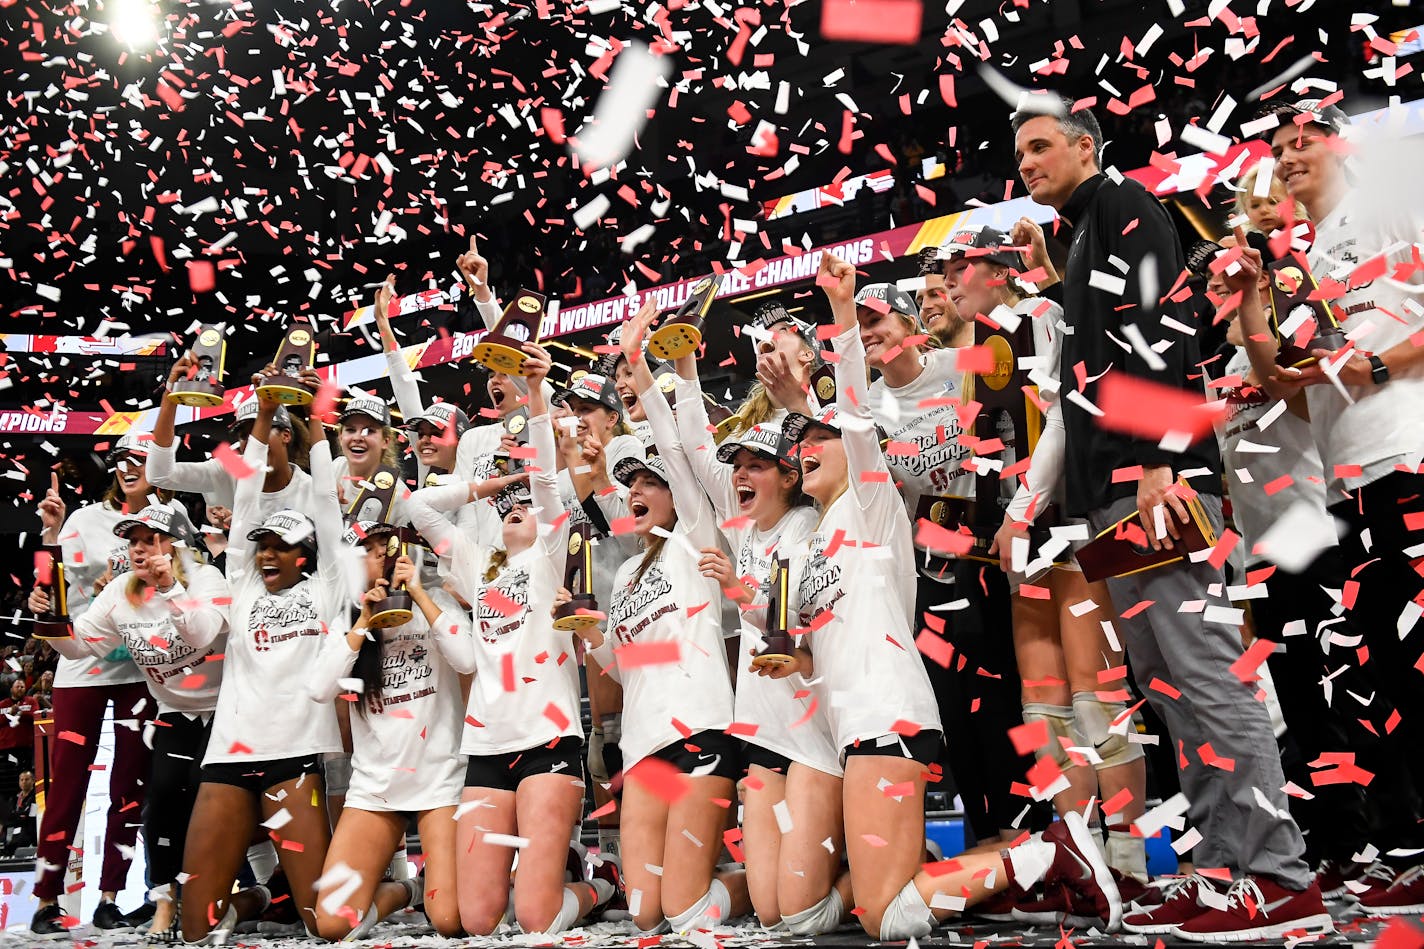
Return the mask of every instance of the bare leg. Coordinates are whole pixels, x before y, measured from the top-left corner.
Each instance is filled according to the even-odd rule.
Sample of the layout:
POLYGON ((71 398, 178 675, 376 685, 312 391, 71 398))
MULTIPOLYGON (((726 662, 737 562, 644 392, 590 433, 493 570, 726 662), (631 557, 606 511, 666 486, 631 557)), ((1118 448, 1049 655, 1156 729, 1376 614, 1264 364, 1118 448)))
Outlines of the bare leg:
POLYGON ((417 820, 424 860, 425 887, 424 904, 425 912, 432 925, 441 936, 456 937, 462 933, 458 904, 455 811, 455 807, 444 807, 420 813, 417 820))
POLYGON ((480 801, 480 805, 464 813, 457 822, 456 839, 457 882, 459 914, 464 931, 473 936, 487 936, 496 929, 508 906, 508 880, 514 857, 514 850, 507 845, 487 843, 485 839, 488 834, 514 835, 516 827, 515 792, 468 786, 462 793, 462 802, 480 801))
MULTIPOLYGON (((690 791, 672 804, 667 817, 663 849, 665 873, 662 883, 662 908, 665 916, 670 917, 684 912, 705 896, 711 885, 722 847, 721 834, 726 822, 726 810, 713 799, 729 800, 734 798, 734 786, 730 779, 707 776, 689 778, 690 791)), ((733 915, 740 914, 734 900, 733 915)), ((739 888, 745 895, 745 884, 739 888)))
POLYGON ((184 887, 181 926, 184 940, 194 942, 204 938, 222 918, 230 901, 232 887, 259 819, 258 801, 249 791, 230 785, 204 782, 199 788, 184 846, 184 887))
MULTIPOLYGON (((582 781, 564 773, 530 776, 520 783, 515 795, 517 833, 529 842, 520 852, 514 883, 516 920, 525 933, 547 932, 562 908, 565 887, 564 874, 570 840, 581 811, 584 791, 582 781)), ((591 887, 579 883, 575 891, 580 903, 581 916, 591 908, 593 899, 591 887)))
POLYGON ((791 763, 786 781, 786 795, 792 826, 781 842, 777 894, 782 915, 804 912, 826 897, 840 874, 840 861, 845 841, 843 821, 843 779, 798 763, 791 763), (824 844, 828 840, 832 843, 829 850, 824 844))
POLYGON ((777 888, 781 869, 780 856, 783 840, 773 807, 787 798, 787 776, 753 764, 743 785, 743 847, 745 858, 747 887, 752 905, 761 924, 766 927, 775 926, 781 919, 777 888))
POLYGON ((331 822, 327 812, 324 782, 319 775, 306 774, 266 789, 259 801, 264 822, 284 810, 291 819, 274 834, 281 836, 276 845, 279 861, 286 876, 298 914, 309 933, 316 933, 316 881, 321 877, 331 839, 331 822))
MULTIPOLYGON (((1071 690, 1076 693, 1093 692, 1114 702, 1127 700, 1111 693, 1126 693, 1127 687, 1125 671, 1116 672, 1110 680, 1101 677, 1106 669, 1120 669, 1123 665, 1123 653, 1108 642, 1100 623, 1117 619, 1109 593, 1104 583, 1089 584, 1079 572, 1055 570, 1053 579, 1056 599, 1063 611, 1060 620, 1064 653, 1071 690), (1098 605, 1097 609, 1075 618, 1068 611, 1069 605, 1090 599, 1098 605)), ((1104 822, 1111 829, 1124 830, 1145 812, 1146 758, 1140 754, 1136 759, 1118 765, 1098 767, 1096 775, 1102 802, 1118 801, 1112 805, 1113 813, 1105 816, 1104 822)))
MULTIPOLYGON (((1013 600, 1013 632, 1016 657, 1022 682, 1023 703, 1026 707, 1036 704, 1072 710, 1072 699, 1063 645, 1060 638, 1059 613, 1067 614, 1066 606, 1058 600, 1036 600, 1014 595, 1013 600)), ((1074 810, 1081 810, 1096 792, 1096 780, 1091 768, 1069 765, 1062 769, 1069 786, 1054 796, 1055 810, 1060 816, 1074 810)), ((1050 748, 1039 756, 1052 753, 1061 763, 1068 757, 1050 748)), ((1057 744, 1058 738, 1050 733, 1049 741, 1057 744)))
POLYGON ((623 873, 630 911, 638 928, 645 931, 653 931, 663 920, 662 876, 647 870, 649 866, 664 868, 664 841, 671 823, 668 805, 664 799, 648 792, 637 780, 625 782, 623 794, 623 808, 628 820, 622 829, 623 873))
POLYGON ((927 775, 925 766, 913 760, 879 755, 849 755, 846 760, 844 783, 844 805, 846 842, 855 899, 864 931, 873 939, 880 939, 883 914, 893 899, 919 871, 924 847, 924 792, 927 775), (882 779, 892 785, 911 784, 912 792, 897 799, 886 795, 880 788, 882 779))
POLYGON ((353 807, 344 810, 332 838, 323 872, 324 877, 343 864, 355 873, 359 882, 343 899, 337 901, 334 895, 348 885, 343 881, 330 882, 320 890, 316 903, 316 930, 321 938, 334 942, 344 938, 369 911, 374 901, 382 918, 400 907, 408 891, 398 884, 381 884, 382 874, 397 846, 404 836, 405 818, 403 814, 364 811, 353 807))

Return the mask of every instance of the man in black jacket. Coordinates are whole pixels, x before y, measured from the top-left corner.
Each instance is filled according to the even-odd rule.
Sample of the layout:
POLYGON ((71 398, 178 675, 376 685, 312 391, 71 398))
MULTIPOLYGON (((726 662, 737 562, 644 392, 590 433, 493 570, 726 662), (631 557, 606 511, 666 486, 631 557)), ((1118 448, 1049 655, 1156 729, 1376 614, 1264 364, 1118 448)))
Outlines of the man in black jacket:
MULTIPOLYGON (((1104 384, 1144 387, 1168 405, 1202 397, 1193 315, 1176 286, 1185 262, 1174 226, 1162 205, 1135 182, 1100 172, 1101 130, 1092 114, 1052 95, 1028 98, 1012 121, 1019 172, 1034 201, 1056 208, 1074 231, 1062 286, 1066 326, 1060 368, 1065 438, 1066 514, 1087 518, 1095 533, 1136 512, 1153 548, 1180 543, 1180 524, 1188 523, 1185 482, 1198 497, 1216 533, 1221 530, 1221 461, 1210 430, 1196 440, 1168 432, 1160 440, 1124 431, 1097 406, 1104 384)), ((1284 781, 1267 710, 1230 666, 1243 654, 1237 614, 1225 597, 1225 582, 1219 567, 1189 560, 1109 581, 1121 631, 1139 687, 1166 722, 1176 751, 1192 821, 1203 836, 1194 853, 1199 866, 1229 868, 1237 879, 1228 895, 1201 895, 1204 879, 1189 877, 1163 906, 1124 918, 1126 928, 1202 941, 1273 937, 1295 930, 1328 931, 1334 927, 1303 857, 1304 844, 1281 789, 1284 781)))

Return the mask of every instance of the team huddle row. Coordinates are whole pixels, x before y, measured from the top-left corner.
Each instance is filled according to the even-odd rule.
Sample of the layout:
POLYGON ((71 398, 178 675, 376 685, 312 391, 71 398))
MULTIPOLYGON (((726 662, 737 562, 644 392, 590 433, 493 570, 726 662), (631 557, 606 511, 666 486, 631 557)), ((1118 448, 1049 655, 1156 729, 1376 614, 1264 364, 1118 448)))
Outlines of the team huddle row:
MULTIPOLYGON (((115 445, 111 496, 66 518, 57 484, 40 506, 48 542, 64 546, 74 630, 56 692, 146 682, 152 703, 115 712, 151 737, 144 833, 157 912, 152 928, 209 940, 286 902, 309 932, 331 940, 364 933, 395 910, 420 905, 439 933, 557 932, 621 907, 642 933, 704 929, 753 912, 761 926, 817 935, 855 919, 873 939, 915 938, 957 912, 1015 910, 1031 921, 1085 921, 1128 928, 1203 939, 1331 928, 1280 787, 1284 786, 1265 708, 1225 670, 1242 652, 1234 627, 1217 616, 1174 635, 1178 602, 1225 603, 1219 564, 1196 558, 1110 587, 1077 571, 1072 549, 1131 515, 1153 549, 1180 543, 1193 516, 1220 532, 1221 463, 1211 436, 1185 447, 1093 428, 1084 377, 1123 357, 1126 373, 1201 392, 1194 344, 1149 345, 1163 333, 1106 342, 1097 255, 1116 238, 1102 218, 1126 214, 1164 272, 1184 260, 1166 213, 1147 194, 1098 173, 1099 132, 1079 116, 1026 113, 1015 121, 1024 182, 1076 227, 1058 303, 1039 294, 1059 278, 1034 223, 963 233, 922 257, 917 296, 892 283, 858 287, 854 267, 825 254, 817 278, 833 323, 822 329, 771 302, 743 329, 757 350, 757 386, 729 419, 700 390, 696 352, 660 364, 645 347, 660 314, 648 305, 612 335, 608 353, 555 389, 549 350, 525 343, 518 372, 488 377, 494 420, 477 426, 453 403, 424 402, 387 321, 392 282, 378 291, 375 309, 420 487, 400 484, 391 404, 357 392, 326 417, 284 407, 261 385, 283 374, 270 365, 236 415, 232 454, 199 462, 176 460, 173 404, 165 400, 154 430, 115 445), (1138 819, 1146 807, 1144 756, 1128 705, 1123 639, 1139 682, 1174 683, 1195 711, 1150 694, 1177 746, 1232 757, 1235 775, 1183 758, 1181 782, 1203 836, 1198 862, 1227 868, 1255 890, 1250 900, 1202 900, 1183 887, 1153 910, 1138 819), (1013 426, 975 430, 975 321, 1032 338, 1015 359, 1042 435, 1024 445, 1013 426), (924 789, 942 776, 945 749, 982 846, 948 861, 925 848, 924 789), (1023 686, 1007 719, 963 699, 984 658, 958 656, 975 625, 1015 651, 1023 686), (992 475, 1003 484, 997 531, 976 540, 941 524, 992 475), (416 880, 386 873, 414 815, 425 863, 416 880), (570 859, 589 791, 596 803, 601 848, 570 859), (1063 819, 1025 834, 1016 782, 1063 819), (213 528, 195 531, 170 492, 202 493, 213 528), (1229 915, 1249 901, 1250 928, 1229 915), (1211 809, 1223 794, 1243 807, 1211 809)), ((1241 249, 1213 280, 1254 321, 1261 254, 1241 249)), ((47 908, 57 894, 64 814, 46 812, 37 894, 47 908)), ((500 314, 475 244, 459 261, 472 305, 493 328, 500 314)), ((191 354, 172 367, 170 389, 196 372, 191 354)), ((53 610, 41 582, 29 602, 36 615, 53 610)))

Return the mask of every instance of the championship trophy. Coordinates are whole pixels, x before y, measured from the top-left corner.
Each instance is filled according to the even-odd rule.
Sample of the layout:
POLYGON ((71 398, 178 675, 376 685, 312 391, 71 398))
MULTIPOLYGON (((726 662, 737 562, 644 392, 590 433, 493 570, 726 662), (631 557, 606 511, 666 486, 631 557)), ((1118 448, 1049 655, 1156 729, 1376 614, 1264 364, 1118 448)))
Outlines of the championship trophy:
POLYGON ((511 303, 507 305, 499 321, 474 347, 471 357, 492 371, 513 376, 522 375, 527 356, 521 346, 531 342, 538 343, 546 300, 543 294, 521 289, 511 303))
POLYGON ((674 316, 650 334, 647 344, 648 351, 662 360, 672 361, 694 352, 702 343, 702 323, 722 283, 721 275, 712 275, 702 279, 694 286, 691 295, 674 316))
POLYGON ((377 629, 399 626, 409 622, 413 615, 413 598, 402 583, 399 589, 392 585, 393 574, 399 557, 406 553, 406 541, 400 529, 385 523, 372 524, 366 536, 385 536, 384 578, 388 581, 384 597, 370 604, 369 627, 377 629))
POLYGON ((836 405, 837 390, 834 364, 823 362, 810 374, 810 393, 822 409, 836 405))
MULTIPOLYGON (((1022 320, 1014 331, 979 320, 975 323, 975 346, 988 350, 994 360, 991 370, 971 379, 965 390, 964 401, 977 401, 981 406, 973 426, 978 445, 1000 443, 996 452, 981 452, 981 456, 999 455, 1006 469, 1030 454, 1042 429, 1042 415, 1024 388, 1030 385, 1027 371, 1018 368, 1018 354, 1033 352, 1032 326, 1029 320, 1022 320)), ((967 529, 974 539, 971 549, 960 557, 996 564, 1000 561, 987 553, 1001 524, 1013 483, 1000 478, 1000 469, 976 472, 973 497, 923 495, 915 516, 952 530, 967 529)), ((1035 548, 1048 538, 1047 518, 1040 514, 1030 532, 1035 548)))
POLYGON ((175 380, 167 397, 169 401, 184 405, 199 407, 210 407, 221 405, 224 400, 221 383, 225 356, 225 340, 220 326, 205 325, 201 329, 191 354, 196 364, 196 370, 192 377, 175 380))
POLYGON ((300 371, 313 366, 316 348, 315 340, 310 325, 304 317, 297 317, 281 343, 273 362, 279 373, 263 380, 256 390, 261 397, 286 405, 306 405, 312 402, 315 393, 300 379, 300 371))
POLYGON ((558 606, 555 611, 554 628, 565 631, 585 629, 598 623, 600 618, 593 614, 597 612, 598 606, 593 590, 592 538, 594 531, 593 525, 587 522, 570 526, 565 568, 564 585, 572 594, 571 600, 558 606))
MULTIPOLYGON (((505 416, 503 423, 505 434, 511 436, 519 446, 527 446, 529 437, 528 430, 529 415, 527 406, 521 405, 505 416)), ((494 465, 499 475, 515 474, 524 469, 523 459, 512 457, 502 446, 494 451, 494 465)))
MULTIPOLYGON (((1135 511, 1103 531, 1094 539, 1077 550, 1076 557, 1085 579, 1089 582, 1127 576, 1184 560, 1191 553, 1215 547, 1217 539, 1199 499, 1193 497, 1184 503, 1190 516, 1186 524, 1178 523, 1180 537, 1172 540, 1173 548, 1152 549, 1135 511)), ((1164 516, 1175 519, 1169 509, 1164 516)))
POLYGON ((1310 298, 1319 287, 1310 271, 1293 254, 1267 265, 1272 313, 1271 321, 1279 341, 1276 363, 1284 367, 1299 368, 1318 361, 1311 351, 1318 349, 1337 351, 1346 345, 1347 340, 1329 304, 1323 300, 1310 298))
POLYGON ((369 522, 388 525, 395 497, 395 493, 400 481, 398 468, 383 465, 367 479, 360 482, 359 488, 344 514, 345 522, 349 525, 358 522, 369 522))
POLYGON ((72 639, 74 635, 73 625, 68 611, 66 578, 61 545, 43 545, 37 557, 38 576, 36 587, 47 594, 49 602, 48 611, 35 615, 34 638, 47 640, 72 639))
POLYGON ((755 667, 788 665, 795 662, 793 651, 794 646, 787 622, 788 604, 789 565, 785 558, 778 556, 773 558, 772 568, 768 584, 767 616, 763 647, 752 660, 755 667))

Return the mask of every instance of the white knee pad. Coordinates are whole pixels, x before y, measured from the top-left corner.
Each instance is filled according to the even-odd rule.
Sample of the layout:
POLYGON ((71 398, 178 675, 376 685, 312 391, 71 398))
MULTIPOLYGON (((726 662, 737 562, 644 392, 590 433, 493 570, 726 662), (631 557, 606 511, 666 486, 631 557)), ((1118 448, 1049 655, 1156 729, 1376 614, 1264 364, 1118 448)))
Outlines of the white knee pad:
POLYGON ((1074 708, 1043 703, 1025 703, 1022 708, 1022 717, 1025 722, 1042 721, 1047 725, 1048 735, 1048 746, 1046 751, 1064 771, 1073 765, 1064 744, 1059 738, 1068 739, 1069 744, 1078 744, 1072 733, 1072 726, 1074 718, 1074 708))
POLYGON ((1110 731, 1111 724, 1127 711, 1126 704, 1102 702, 1091 692, 1075 692, 1073 696, 1074 720, 1084 744, 1093 747, 1101 760, 1096 766, 1100 770, 1135 762, 1144 756, 1140 746, 1130 742, 1125 730, 1132 727, 1130 720, 1110 731))
POLYGON ((918 891, 912 879, 892 900, 885 910, 881 920, 880 941, 906 940, 913 938, 922 938, 930 934, 936 922, 934 915, 918 891))
POLYGON ((843 901, 838 891, 832 888, 828 895, 812 907, 797 913, 784 915, 782 920, 789 932, 799 936, 814 936, 835 931, 839 926, 844 915, 843 901))
POLYGON ((564 887, 562 903, 560 910, 544 932, 551 935, 563 932, 573 927, 580 920, 579 902, 575 893, 570 888, 564 887))
POLYGON ((344 795, 348 789, 352 771, 351 760, 351 755, 342 753, 327 753, 323 758, 326 793, 330 796, 344 795))
POLYGON ((342 941, 356 941, 366 938, 375 927, 379 919, 379 913, 376 903, 373 901, 361 920, 342 941))
POLYGON ((681 934, 703 927, 725 925, 731 908, 730 895, 725 886, 720 880, 714 879, 707 893, 689 908, 677 915, 668 917, 667 921, 674 932, 681 934))

